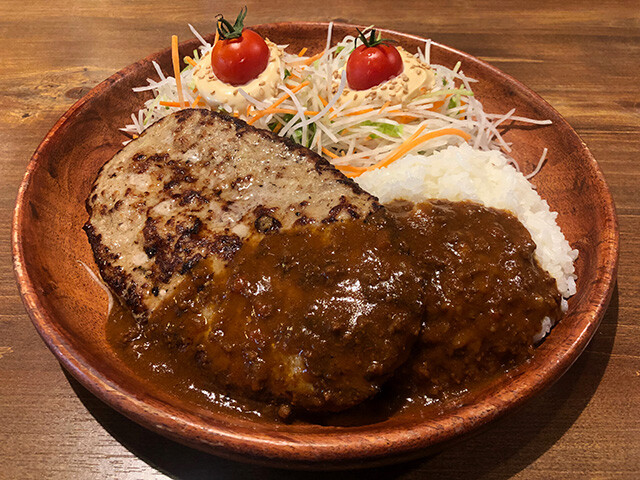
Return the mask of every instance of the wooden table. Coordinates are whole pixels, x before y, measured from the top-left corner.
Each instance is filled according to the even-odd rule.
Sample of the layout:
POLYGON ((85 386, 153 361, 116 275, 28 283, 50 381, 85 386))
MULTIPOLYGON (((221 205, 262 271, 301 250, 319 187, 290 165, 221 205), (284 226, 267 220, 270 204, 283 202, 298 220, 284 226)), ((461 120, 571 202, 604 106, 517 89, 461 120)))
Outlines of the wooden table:
MULTIPOLYGON (((485 432, 432 458, 369 472, 334 474, 348 478, 364 475, 383 478, 640 478, 640 362, 638 343, 640 332, 640 243, 639 162, 640 140, 640 98, 638 82, 640 59, 640 9, 636 0, 473 2, 368 2, 342 1, 304 2, 287 0, 279 2, 248 1, 250 23, 296 20, 330 20, 377 25, 427 37, 478 56, 511 74, 543 96, 575 127, 600 163, 617 204, 621 231, 621 258, 617 288, 598 333, 580 359, 555 386, 485 432)), ((168 441, 132 423, 96 399, 64 372, 39 338, 23 308, 14 280, 9 238, 11 218, 16 192, 32 152, 60 115, 93 86, 116 71, 146 55, 168 46, 172 32, 189 39, 188 22, 204 32, 211 31, 216 12, 233 16, 238 7, 231 2, 151 2, 54 0, 55 1, 0 1, 0 29, 3 40, 0 67, 0 138, 3 152, 0 158, 0 459, 0 478, 196 478, 299 477, 299 473, 278 471, 221 460, 168 441)))

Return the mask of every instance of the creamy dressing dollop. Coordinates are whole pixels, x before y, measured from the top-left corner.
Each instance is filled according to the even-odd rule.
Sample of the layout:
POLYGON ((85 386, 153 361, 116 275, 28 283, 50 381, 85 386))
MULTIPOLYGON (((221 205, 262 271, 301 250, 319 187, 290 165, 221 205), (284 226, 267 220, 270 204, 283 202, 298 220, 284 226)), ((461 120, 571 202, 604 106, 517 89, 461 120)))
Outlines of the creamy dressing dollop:
MULTIPOLYGON (((349 105, 354 107, 364 104, 382 104, 388 101, 392 104, 406 103, 423 93, 431 90, 435 84, 435 76, 433 71, 428 65, 409 53, 401 47, 396 47, 402 58, 404 68, 401 74, 378 85, 365 90, 351 90, 347 84, 338 102, 343 105, 350 101, 349 105)), ((333 74, 332 94, 337 92, 343 68, 333 74)))
POLYGON ((194 68, 193 76, 194 84, 197 89, 198 93, 209 106, 216 108, 220 106, 229 106, 235 111, 242 112, 246 110, 250 103, 238 90, 241 89, 249 95, 259 101, 266 101, 275 97, 278 92, 278 86, 283 83, 282 76, 282 62, 283 52, 277 45, 267 39, 264 39, 269 49, 269 61, 264 71, 254 79, 244 85, 234 86, 219 80, 215 75, 211 66, 211 51, 204 55, 194 68))

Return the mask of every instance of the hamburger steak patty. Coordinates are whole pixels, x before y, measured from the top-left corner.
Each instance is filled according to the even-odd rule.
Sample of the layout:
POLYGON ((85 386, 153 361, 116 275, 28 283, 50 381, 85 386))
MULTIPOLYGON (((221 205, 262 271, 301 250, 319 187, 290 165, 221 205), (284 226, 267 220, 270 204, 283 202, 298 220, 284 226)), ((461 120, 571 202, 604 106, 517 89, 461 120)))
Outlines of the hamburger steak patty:
POLYGON ((421 279, 390 215, 371 196, 312 151, 239 120, 207 110, 187 108, 152 125, 103 166, 86 202, 90 217, 85 227, 101 276, 137 319, 137 329, 126 337, 134 348, 154 346, 185 362, 191 362, 215 384, 238 393, 311 410, 337 411, 353 406, 374 394, 394 370, 405 361, 422 323, 421 279))
POLYGON ((103 166, 87 200, 87 209, 91 217, 84 227, 103 278, 139 319, 145 318, 169 296, 191 268, 201 259, 209 257, 217 270, 230 260, 248 238, 308 224, 327 224, 346 219, 363 219, 381 208, 374 197, 365 192, 318 155, 298 145, 230 117, 200 109, 187 109, 165 118, 146 130, 139 138, 132 141, 103 166))

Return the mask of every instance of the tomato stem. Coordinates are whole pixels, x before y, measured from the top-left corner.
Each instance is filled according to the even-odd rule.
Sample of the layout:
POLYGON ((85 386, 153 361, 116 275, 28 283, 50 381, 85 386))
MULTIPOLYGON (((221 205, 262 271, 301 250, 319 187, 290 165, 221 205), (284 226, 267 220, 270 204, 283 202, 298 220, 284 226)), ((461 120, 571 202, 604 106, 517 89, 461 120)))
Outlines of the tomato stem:
POLYGON ((397 41, 393 39, 385 39, 381 38, 381 35, 377 34, 375 29, 372 29, 370 35, 369 39, 367 39, 364 33, 360 29, 356 28, 358 35, 353 46, 357 48, 357 41, 359 40, 367 47, 374 47, 381 44, 389 45, 391 43, 397 43, 397 41))
POLYGON ((244 28, 244 20, 246 16, 247 12, 247 6, 244 6, 241 10, 235 21, 234 25, 232 25, 224 18, 222 14, 219 14, 216 16, 217 20, 217 29, 221 40, 238 38, 241 36, 244 28))

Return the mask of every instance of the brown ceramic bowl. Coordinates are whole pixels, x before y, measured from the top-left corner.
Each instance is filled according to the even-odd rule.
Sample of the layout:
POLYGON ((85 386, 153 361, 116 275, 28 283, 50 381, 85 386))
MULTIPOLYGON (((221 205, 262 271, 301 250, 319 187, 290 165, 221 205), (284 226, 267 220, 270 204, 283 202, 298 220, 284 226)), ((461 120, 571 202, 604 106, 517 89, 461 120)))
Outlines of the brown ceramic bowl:
MULTIPOLYGON (((618 231, 613 202, 597 163, 576 133, 549 104, 516 80, 472 56, 438 44, 432 44, 432 62, 452 66, 460 59, 465 73, 477 79, 476 94, 489 112, 505 112, 516 106, 519 115, 552 120, 553 126, 510 130, 505 137, 513 143, 515 157, 526 172, 532 170, 544 146, 549 147, 548 162, 534 181, 541 195, 559 215, 558 221, 571 244, 581 252, 577 261, 578 291, 570 300, 567 315, 534 354, 533 360, 475 392, 431 410, 424 417, 400 412, 383 421, 356 427, 325 427, 317 425, 285 425, 238 418, 185 403, 162 392, 135 375, 116 356, 105 340, 106 295, 88 276, 80 261, 94 267, 91 251, 81 227, 88 218, 83 204, 100 167, 119 150, 124 139, 118 130, 148 97, 131 92, 132 87, 146 84, 146 77, 156 78, 151 61, 156 60, 166 72, 171 71, 170 53, 167 49, 126 68, 104 81, 78 102, 58 121, 34 154, 18 194, 13 226, 13 249, 16 275, 24 302, 38 332, 65 368, 95 395, 136 422, 180 442, 216 454, 243 460, 297 467, 326 468, 382 464, 418 456, 469 433, 518 406, 556 381, 578 357, 594 334, 610 299, 617 267, 618 231)), ((328 27, 325 23, 266 24, 255 28, 278 43, 288 43, 293 53, 308 45, 315 52, 323 48, 328 27)), ((412 51, 425 44, 423 39, 385 30, 384 36, 395 38, 412 51)), ((334 40, 354 31, 353 26, 335 25, 334 40)), ((181 45, 181 54, 189 54, 198 43, 194 40, 181 45)))

